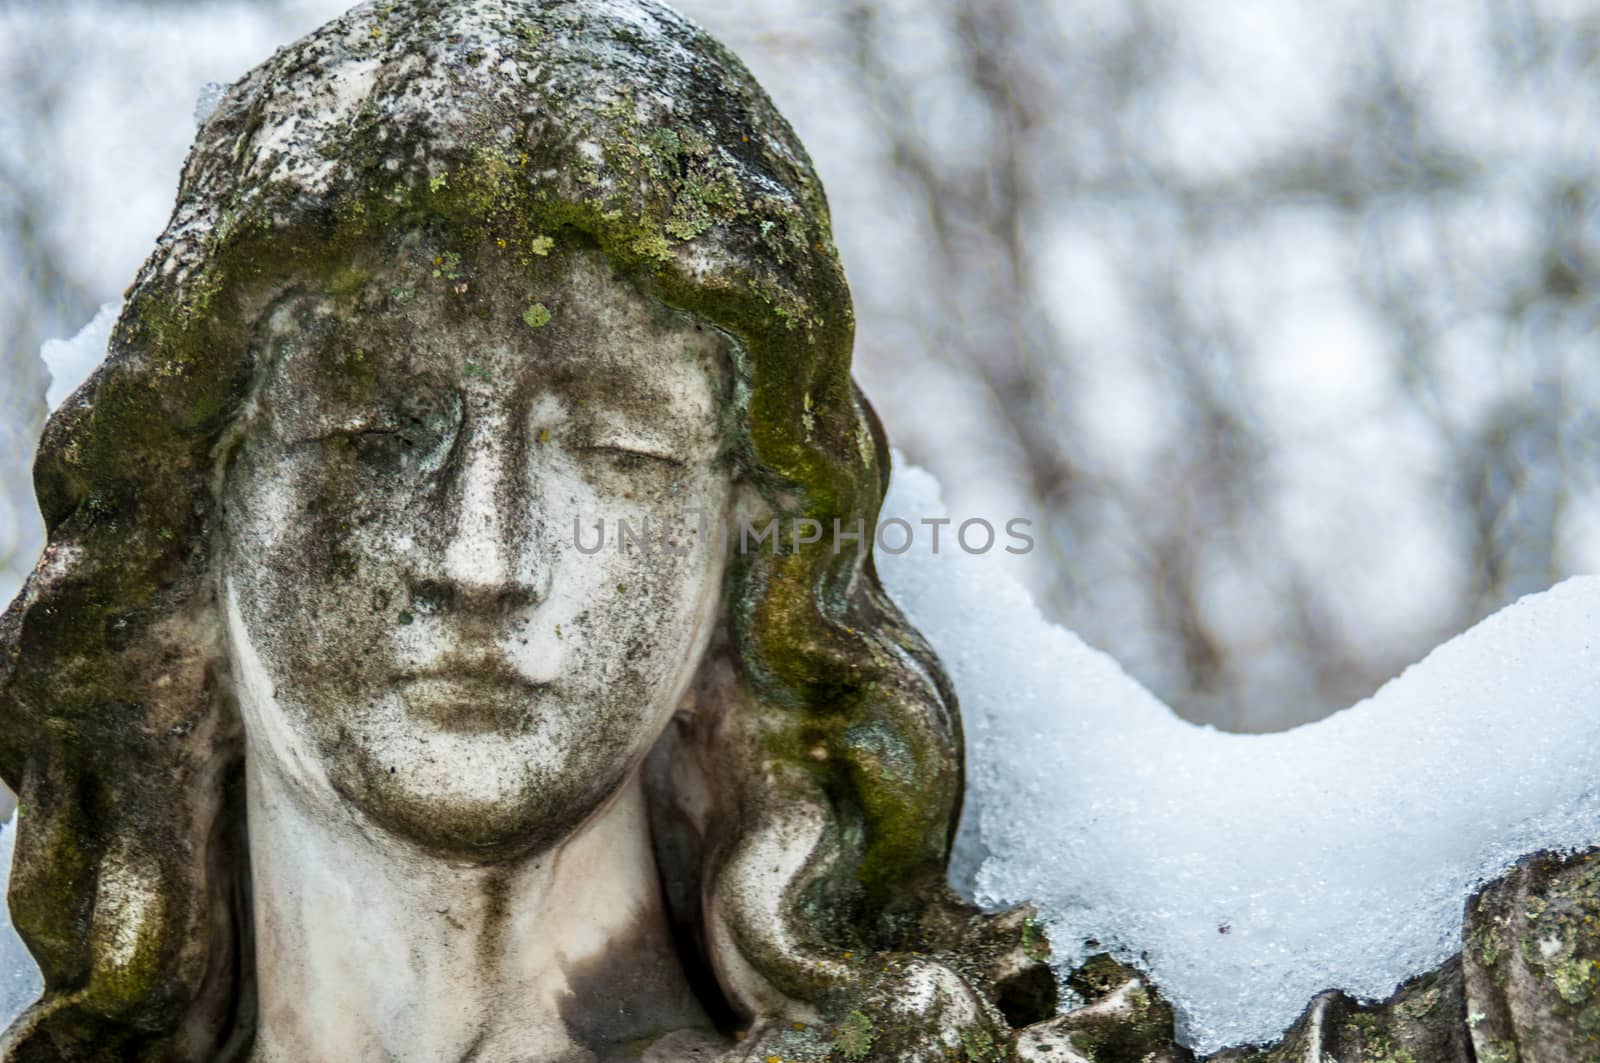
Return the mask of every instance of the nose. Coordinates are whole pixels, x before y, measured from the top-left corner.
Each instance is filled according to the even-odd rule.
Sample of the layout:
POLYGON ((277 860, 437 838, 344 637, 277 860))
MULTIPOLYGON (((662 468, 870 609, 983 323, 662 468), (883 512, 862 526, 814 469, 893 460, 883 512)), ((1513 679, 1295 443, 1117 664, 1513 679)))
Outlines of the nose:
POLYGON ((529 473, 523 446, 500 417, 466 426, 461 441, 446 467, 442 498, 444 540, 430 572, 420 572, 412 587, 413 601, 426 612, 445 608, 507 613, 527 608, 543 600, 549 589, 550 570, 539 541, 542 530, 538 483, 529 473))

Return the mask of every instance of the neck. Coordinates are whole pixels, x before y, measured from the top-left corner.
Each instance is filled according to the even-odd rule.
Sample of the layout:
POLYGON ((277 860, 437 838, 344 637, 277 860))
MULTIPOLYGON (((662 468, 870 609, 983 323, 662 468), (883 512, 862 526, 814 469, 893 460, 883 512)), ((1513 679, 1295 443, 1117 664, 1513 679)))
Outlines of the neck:
POLYGON ((334 812, 286 779, 275 765, 253 753, 248 762, 248 808, 259 1003, 254 1063, 336 1060, 595 1060, 623 1054, 622 1045, 667 1029, 706 1025, 682 974, 667 930, 638 773, 578 831, 554 850, 507 863, 481 864, 438 857, 373 826, 341 802, 334 812))

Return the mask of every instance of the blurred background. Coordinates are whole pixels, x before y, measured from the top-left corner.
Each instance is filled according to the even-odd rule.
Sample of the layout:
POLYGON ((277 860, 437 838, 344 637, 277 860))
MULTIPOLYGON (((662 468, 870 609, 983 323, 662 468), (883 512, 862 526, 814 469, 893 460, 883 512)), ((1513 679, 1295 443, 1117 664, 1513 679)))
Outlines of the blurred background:
MULTIPOLYGON (((1438 643, 1512 600, 1600 562, 1600 0, 1449 0, 1404 6, 1381 0, 683 0, 678 5, 740 53, 799 132, 824 180, 857 307, 857 375, 907 458, 937 473, 954 516, 1032 517, 1040 547, 1009 565, 1048 613, 1109 653, 1185 717, 1232 730, 1275 730, 1317 718, 1364 697, 1438 643)), ((340 0, 3 1, 0 13, 0 427, 0 601, 11 597, 40 548, 24 459, 44 412, 43 341, 73 334, 126 287, 168 216, 202 86, 227 81, 344 8, 340 0)))

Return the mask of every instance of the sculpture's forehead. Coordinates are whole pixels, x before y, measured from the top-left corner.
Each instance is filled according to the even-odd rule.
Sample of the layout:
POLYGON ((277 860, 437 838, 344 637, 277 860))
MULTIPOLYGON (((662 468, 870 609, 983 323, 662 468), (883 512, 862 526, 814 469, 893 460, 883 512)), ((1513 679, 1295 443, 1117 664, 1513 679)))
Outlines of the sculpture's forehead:
POLYGON ((731 367, 727 342, 719 330, 691 316, 668 309, 610 271, 597 256, 573 255, 565 268, 535 283, 513 271, 482 269, 453 277, 373 275, 362 298, 316 290, 295 290, 279 300, 263 321, 266 357, 261 393, 278 412, 333 410, 404 399, 420 388, 448 389, 479 405, 525 405, 551 394, 599 415, 625 416, 703 434, 715 428, 731 367))

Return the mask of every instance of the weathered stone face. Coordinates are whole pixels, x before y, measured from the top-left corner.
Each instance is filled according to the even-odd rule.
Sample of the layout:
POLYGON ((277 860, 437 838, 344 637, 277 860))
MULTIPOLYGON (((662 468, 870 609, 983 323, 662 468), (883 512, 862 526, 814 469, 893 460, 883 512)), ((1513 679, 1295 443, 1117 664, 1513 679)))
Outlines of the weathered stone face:
POLYGON ((727 357, 720 334, 643 296, 593 251, 567 254, 561 270, 538 281, 490 251, 467 263, 418 239, 344 296, 291 288, 264 321, 257 337, 260 379, 226 475, 220 579, 251 755, 321 799, 348 801, 378 823, 427 846, 459 853, 522 854, 558 843, 613 793, 657 738, 697 666, 721 603, 722 550, 698 535, 701 519, 715 527, 733 495, 720 424, 727 357), (619 543, 619 521, 642 533, 649 520, 647 541, 619 543))

